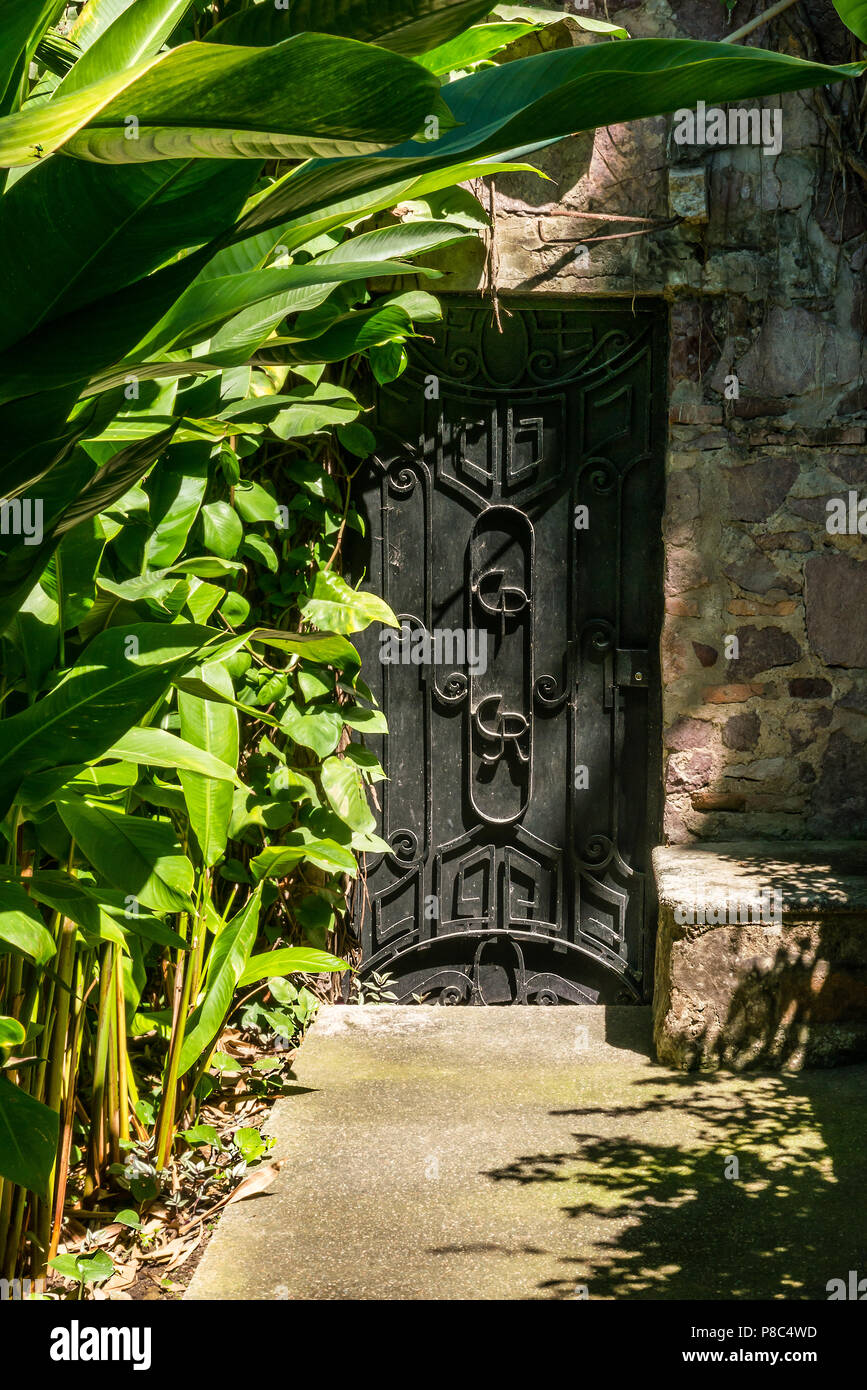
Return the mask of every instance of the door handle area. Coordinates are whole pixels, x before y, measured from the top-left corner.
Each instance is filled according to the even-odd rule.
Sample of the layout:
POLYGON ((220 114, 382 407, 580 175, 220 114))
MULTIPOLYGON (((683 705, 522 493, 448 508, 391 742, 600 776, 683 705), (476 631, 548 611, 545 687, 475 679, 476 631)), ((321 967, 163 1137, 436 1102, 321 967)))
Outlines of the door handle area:
POLYGON ((618 649, 614 653, 614 684, 619 688, 647 689, 649 685, 648 651, 644 649, 618 649))

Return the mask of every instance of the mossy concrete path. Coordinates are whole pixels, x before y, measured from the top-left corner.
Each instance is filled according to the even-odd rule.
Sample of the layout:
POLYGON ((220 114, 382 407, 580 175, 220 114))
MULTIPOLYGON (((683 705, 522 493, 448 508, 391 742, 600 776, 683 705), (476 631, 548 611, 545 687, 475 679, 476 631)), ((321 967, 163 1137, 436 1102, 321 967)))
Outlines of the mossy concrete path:
POLYGON ((649 1010, 625 1007, 465 1009, 371 1006, 323 1008, 296 1059, 297 1093, 278 1102, 269 1125, 285 1163, 269 1192, 228 1208, 186 1294, 189 1299, 321 1300, 589 1299, 827 1299, 827 1281, 867 1267, 861 1221, 866 1172, 867 1066, 791 1075, 683 1075, 651 1061, 649 1010))

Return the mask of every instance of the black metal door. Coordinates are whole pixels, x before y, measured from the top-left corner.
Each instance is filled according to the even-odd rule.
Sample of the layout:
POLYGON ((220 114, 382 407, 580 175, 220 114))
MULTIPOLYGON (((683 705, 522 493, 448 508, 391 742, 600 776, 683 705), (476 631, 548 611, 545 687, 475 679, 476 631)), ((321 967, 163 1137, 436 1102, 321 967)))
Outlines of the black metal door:
POLYGON ((509 300, 499 330, 486 301, 453 299, 432 341, 416 342, 406 374, 380 391, 379 438, 390 442, 363 475, 358 505, 366 515, 365 586, 384 596, 403 622, 399 644, 370 633, 361 642, 367 677, 386 714, 390 731, 380 752, 389 780, 379 785, 382 833, 391 853, 369 857, 355 906, 365 971, 385 972, 401 1002, 492 1003, 627 1002, 649 998, 653 927, 647 877, 659 810, 659 631, 665 424, 664 319, 654 306, 587 309, 509 300))

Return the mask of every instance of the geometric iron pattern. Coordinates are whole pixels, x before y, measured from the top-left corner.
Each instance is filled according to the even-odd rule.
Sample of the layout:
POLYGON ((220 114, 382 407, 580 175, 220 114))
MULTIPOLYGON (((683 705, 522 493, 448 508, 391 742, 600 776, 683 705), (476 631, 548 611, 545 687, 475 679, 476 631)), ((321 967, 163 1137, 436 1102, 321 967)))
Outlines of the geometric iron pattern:
POLYGON ((666 420, 664 319, 654 304, 569 308, 561 302, 506 300, 498 329, 488 302, 448 297, 442 324, 412 348, 408 371, 378 394, 378 454, 360 475, 356 500, 367 524, 353 562, 398 615, 405 635, 446 633, 426 663, 381 660, 377 630, 358 638, 367 678, 388 719, 389 737, 371 741, 389 778, 378 785, 379 831, 390 852, 368 857, 353 912, 366 972, 386 972, 399 1001, 478 1004, 640 1001, 649 997, 654 935, 647 871, 659 819, 661 535, 666 420))

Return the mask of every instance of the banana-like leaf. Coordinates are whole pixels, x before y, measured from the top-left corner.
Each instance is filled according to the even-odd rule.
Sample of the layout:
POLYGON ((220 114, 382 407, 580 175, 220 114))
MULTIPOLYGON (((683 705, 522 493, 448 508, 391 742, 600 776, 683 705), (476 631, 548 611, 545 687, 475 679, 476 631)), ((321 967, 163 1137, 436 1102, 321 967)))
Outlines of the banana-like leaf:
POLYGON ((867 42, 867 0, 833 0, 834 6, 846 26, 863 42, 867 42))
POLYGON ((307 947, 289 947, 258 955, 250 959, 238 983, 241 988, 263 980, 295 973, 323 973, 346 970, 350 968, 347 962, 327 952, 307 947))
POLYGON ((194 880, 193 866, 183 853, 170 823, 129 815, 103 802, 89 801, 66 790, 56 803, 58 813, 71 836, 94 869, 110 883, 132 897, 139 903, 158 912, 191 911, 190 894, 194 880))
MULTIPOLYGON (((467 228, 446 222, 420 219, 363 233, 349 238, 332 250, 319 255, 313 263, 316 267, 335 266, 350 262, 375 263, 381 261, 393 261, 434 251, 474 235, 467 228)), ((391 271, 379 270, 380 274, 392 275, 391 271)), ((376 272, 369 270, 362 279, 376 272)))
MULTIPOLYGON (((539 29, 540 23, 517 23, 509 23, 477 25, 417 59, 425 67, 439 75, 443 75, 464 70, 482 61, 490 59, 510 44, 539 29)), ((562 13, 553 11, 552 22, 562 22, 565 17, 562 13)))
POLYGON ((50 693, 21 712, 0 722, 0 815, 5 815, 25 775, 45 768, 98 759, 130 728, 137 725, 180 674, 194 664, 197 656, 218 634, 210 629, 188 625, 136 624, 125 630, 111 627, 94 638, 65 677, 50 693))
POLYGON ((169 429, 121 450, 94 473, 92 461, 80 450, 58 466, 38 485, 43 511, 42 538, 38 545, 27 545, 25 537, 14 537, 0 552, 3 562, 0 571, 0 633, 4 632, 18 611, 21 601, 32 589, 64 535, 83 522, 96 516, 127 492, 132 484, 140 479, 154 461, 164 452, 174 433, 174 424, 169 429))
POLYGON ((208 1049, 221 1031, 229 1012, 234 994, 249 960, 257 936, 262 889, 258 887, 242 910, 225 925, 213 945, 208 964, 204 996, 190 1017, 180 1055, 179 1075, 183 1076, 208 1049))
MULTIPOLYGON (((49 159, 18 183, 0 201, 0 263, 17 268, 14 287, 4 297, 4 310, 0 323, 0 350, 35 332, 43 324, 75 312, 139 281, 182 249, 210 240, 230 226, 259 174, 256 163, 171 162, 131 167, 103 167, 66 159, 49 159), (58 244, 65 248, 62 257, 55 254, 58 244)), ((186 279, 170 279, 172 301, 196 275, 201 265, 193 259, 186 279)), ((161 317, 159 304, 149 323, 161 317)), ((160 285, 150 283, 157 299, 160 285)))
POLYGON ((0 1077, 0 1176, 10 1183, 28 1189, 49 1201, 49 1186, 57 1149, 59 1122, 57 1113, 4 1078, 0 1077))
MULTIPOLYGON (((234 791, 232 784, 194 770, 180 770, 180 778, 192 827, 206 866, 212 867, 225 852, 232 812, 234 791)), ((223 765, 236 768, 239 754, 239 723, 237 711, 231 704, 209 701, 180 690, 178 697, 182 737, 223 765)), ((233 682, 224 665, 213 662, 192 673, 229 699, 234 696, 233 682)))
MULTIPOLYGON (((419 273, 419 268, 400 261, 381 262, 373 255, 370 260, 343 258, 347 263, 335 262, 327 256, 304 265, 291 266, 285 269, 270 268, 193 284, 175 303, 166 315, 133 350, 140 355, 152 355, 173 346, 182 346, 189 342, 200 342, 226 320, 240 312, 274 299, 310 288, 315 292, 342 282, 365 279, 374 275, 396 276, 419 273)), ((294 311, 311 306, 318 299, 316 293, 291 303, 294 311)))
POLYGON ((12 947, 29 957, 38 965, 45 965, 55 953, 55 942, 25 889, 18 883, 0 881, 0 952, 5 947, 12 947))
POLYGON ((557 50, 481 70, 446 86, 442 92, 456 123, 436 140, 409 142, 366 159, 310 160, 255 203, 236 229, 241 236, 292 220, 321 217, 324 206, 348 201, 402 180, 421 179, 434 169, 463 161, 519 158, 555 140, 574 133, 694 106, 697 101, 725 102, 811 88, 859 76, 866 64, 829 66, 755 48, 689 40, 643 39, 557 50))
MULTIPOLYGON (((240 240, 264 226, 264 236, 273 225, 279 227, 279 241, 291 251, 302 245, 312 237, 370 216, 375 213, 479 177, 505 172, 535 172, 530 164, 481 160, 463 162, 444 168, 435 168, 418 177, 414 175, 383 184, 375 182, 371 190, 335 201, 327 198, 319 205, 312 204, 302 217, 291 216, 290 222, 276 215, 277 206, 298 195, 301 182, 313 166, 305 166, 280 180, 262 197, 254 199, 230 236, 240 240)), ((301 199, 306 202, 306 192, 301 192, 301 199)))
POLYGON ((88 0, 70 29, 70 37, 83 52, 90 47, 132 6, 139 0, 88 0))
POLYGON ((0 119, 0 167, 32 164, 58 150, 100 163, 137 163, 191 156, 208 159, 333 157, 375 152, 418 130, 432 114, 448 124, 436 77, 408 58, 348 39, 321 34, 300 34, 266 49, 191 43, 147 59, 74 92, 0 119))
POLYGON ((38 43, 45 31, 63 8, 62 0, 0 0, 0 109, 7 109, 3 103, 10 83, 17 80, 26 69, 38 43))
MULTIPOLYGON (((117 758, 152 767, 174 768, 193 773, 202 777, 231 784, 239 781, 236 771, 237 752, 232 760, 227 759, 213 747, 188 739, 189 728, 182 738, 159 728, 137 727, 129 730, 103 755, 105 759, 117 758)), ((207 668, 213 680, 213 673, 224 669, 213 663, 207 668)), ((183 701, 193 697, 181 696, 182 724, 183 729, 183 701)), ((223 750, 232 753, 231 745, 223 750)))
POLYGON ((310 662, 333 666, 343 671, 357 672, 360 667, 360 659, 354 646, 343 636, 326 632, 312 633, 291 633, 273 629, 257 628, 248 634, 249 640, 264 643, 310 662))
POLYGON ((496 17, 512 22, 520 20, 528 20, 540 25, 548 25, 566 20, 589 32, 616 38, 629 38, 628 31, 619 25, 575 13, 553 10, 549 7, 529 5, 496 5, 492 11, 496 17))
POLYGON ((483 0, 294 0, 289 8, 278 9, 272 4, 262 4, 225 20, 211 31, 209 38, 213 42, 247 45, 271 45, 293 34, 308 32, 350 34, 356 39, 408 55, 417 55, 443 43, 485 17, 491 6, 483 0))
POLYGON ((110 74, 119 72, 157 54, 190 7, 191 0, 136 0, 135 4, 126 9, 92 42, 55 92, 54 100, 60 94, 67 96, 110 74))

